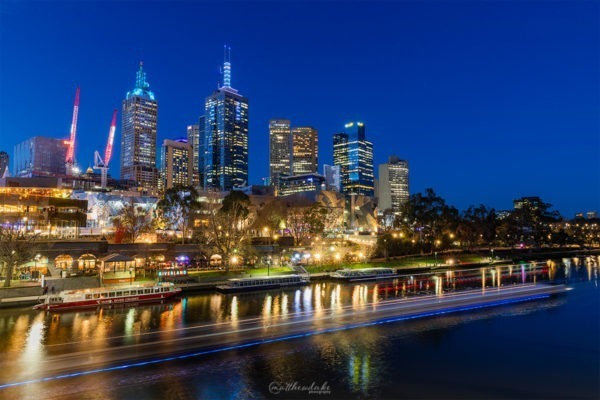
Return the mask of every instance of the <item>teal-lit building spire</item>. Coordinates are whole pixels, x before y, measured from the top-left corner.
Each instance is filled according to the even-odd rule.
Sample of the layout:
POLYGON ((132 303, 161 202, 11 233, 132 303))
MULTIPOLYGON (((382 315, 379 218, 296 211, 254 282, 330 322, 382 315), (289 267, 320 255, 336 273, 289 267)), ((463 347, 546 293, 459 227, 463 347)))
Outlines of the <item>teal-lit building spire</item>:
POLYGON ((146 74, 143 69, 143 61, 140 61, 139 69, 136 74, 136 82, 135 89, 127 93, 128 100, 132 96, 138 96, 146 98, 151 100, 155 100, 154 93, 149 89, 150 87, 149 83, 146 80, 146 74))
POLYGON ((231 48, 225 44, 224 49, 224 53, 223 76, 223 87, 227 88, 231 88, 231 60, 230 62, 231 54, 231 48))

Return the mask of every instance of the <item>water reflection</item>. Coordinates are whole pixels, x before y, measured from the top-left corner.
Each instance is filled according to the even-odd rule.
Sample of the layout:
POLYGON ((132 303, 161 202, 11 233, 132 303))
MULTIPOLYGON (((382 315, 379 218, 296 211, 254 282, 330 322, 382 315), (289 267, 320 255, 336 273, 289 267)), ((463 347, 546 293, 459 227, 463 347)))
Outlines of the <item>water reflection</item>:
POLYGON ((19 358, 20 363, 23 371, 27 371, 27 374, 38 372, 41 362, 45 356, 45 352, 43 344, 45 327, 43 314, 39 314, 33 319, 28 331, 24 336, 23 350, 19 358))
POLYGON ((231 316, 231 322, 233 329, 237 329, 239 325, 238 321, 239 319, 238 312, 239 314, 238 305, 238 298, 237 296, 233 296, 231 303, 231 308, 230 312, 231 316))

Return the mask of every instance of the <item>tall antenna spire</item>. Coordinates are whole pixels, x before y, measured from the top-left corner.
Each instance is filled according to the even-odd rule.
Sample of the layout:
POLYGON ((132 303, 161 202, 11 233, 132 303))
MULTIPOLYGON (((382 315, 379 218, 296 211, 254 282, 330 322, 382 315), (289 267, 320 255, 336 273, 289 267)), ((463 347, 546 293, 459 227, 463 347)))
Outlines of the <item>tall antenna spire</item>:
POLYGON ((145 72, 143 70, 143 61, 141 60, 139 65, 139 69, 137 73, 136 74, 136 88, 145 89, 147 85, 145 72))
POLYGON ((231 56, 230 54, 231 48, 226 45, 224 47, 224 53, 223 76, 223 87, 230 88, 231 86, 231 61, 230 63, 231 56))

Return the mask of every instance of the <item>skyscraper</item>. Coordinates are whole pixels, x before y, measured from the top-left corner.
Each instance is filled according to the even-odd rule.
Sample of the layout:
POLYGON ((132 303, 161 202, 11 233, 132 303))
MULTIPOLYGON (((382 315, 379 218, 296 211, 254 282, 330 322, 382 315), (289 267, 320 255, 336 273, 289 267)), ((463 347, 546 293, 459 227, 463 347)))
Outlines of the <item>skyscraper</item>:
POLYGON ((226 48, 225 62, 223 68, 223 85, 206 98, 205 105, 205 125, 204 140, 201 144, 204 148, 204 169, 203 185, 206 190, 215 190, 228 191, 236 187, 248 185, 248 100, 231 87, 231 67, 229 49, 226 48))
POLYGON ((397 156, 391 156, 388 163, 379 165, 378 203, 379 209, 383 211, 390 210, 397 215, 400 213, 401 206, 409 200, 409 171, 408 162, 404 160, 400 160, 397 156))
POLYGON ((199 139, 198 148, 198 186, 204 187, 205 168, 206 168, 204 160, 205 160, 205 154, 206 150, 205 141, 206 140, 205 133, 205 116, 200 116, 198 123, 199 130, 198 135, 199 139))
POLYGON ((161 153, 161 177, 159 186, 161 190, 169 189, 175 186, 188 186, 192 184, 193 180, 193 150, 191 145, 184 139, 172 140, 166 139, 163 143, 161 153))
POLYGON ((365 125, 361 122, 351 122, 345 125, 345 132, 334 134, 334 146, 333 153, 334 165, 340 166, 341 184, 342 193, 347 194, 355 194, 369 196, 373 196, 374 192, 373 157, 373 144, 365 139, 365 125))
POLYGON ((197 187, 200 183, 199 177, 200 159, 200 147, 199 149, 200 141, 200 130, 199 125, 195 124, 196 125, 189 125, 187 128, 187 140, 192 149, 192 159, 193 163, 192 176, 192 184, 197 187))
POLYGON ((67 145, 64 140, 45 137, 37 136, 26 140, 16 145, 14 149, 14 176, 21 177, 52 176, 62 175, 66 175, 66 169, 65 160, 67 152, 67 145))
POLYGON ((134 89, 128 93, 123 101, 122 118, 121 165, 121 179, 134 180, 144 189, 152 191, 157 189, 158 177, 158 172, 156 165, 157 114, 158 104, 146 80, 146 74, 143 70, 143 63, 140 61, 140 68, 136 75, 136 84, 134 89))
POLYGON ((8 153, 4 151, 0 151, 0 178, 4 177, 6 172, 9 170, 9 157, 8 153))
POLYGON ((292 140, 290 122, 289 120, 271 120, 269 123, 269 139, 270 179, 271 185, 277 186, 280 175, 291 175, 292 147, 292 140))
POLYGON ((271 185, 278 186, 280 177, 285 176, 295 176, 311 174, 315 174, 318 169, 318 141, 317 130, 311 127, 290 127, 290 120, 271 120, 269 123, 269 135, 270 179, 271 185))
POLYGON ((292 130, 292 175, 299 175, 316 173, 318 169, 318 135, 317 130, 311 127, 294 127, 292 130))

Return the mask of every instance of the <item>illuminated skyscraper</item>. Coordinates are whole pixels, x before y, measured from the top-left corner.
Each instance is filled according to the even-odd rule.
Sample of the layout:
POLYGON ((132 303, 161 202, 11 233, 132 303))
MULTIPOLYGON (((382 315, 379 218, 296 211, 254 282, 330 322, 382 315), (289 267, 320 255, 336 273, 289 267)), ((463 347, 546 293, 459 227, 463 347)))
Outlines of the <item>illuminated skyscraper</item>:
POLYGON ((352 122, 345 125, 345 132, 334 134, 334 146, 333 153, 334 165, 340 166, 341 188, 343 194, 355 194, 369 196, 373 196, 374 192, 373 157, 373 144, 365 139, 365 125, 361 122, 352 122))
POLYGON ((395 214, 399 214, 402 205, 406 203, 409 199, 409 171, 408 162, 395 156, 391 156, 388 163, 379 165, 378 204, 381 211, 390 210, 395 214))
POLYGON ((317 172, 318 168, 318 137, 317 130, 311 127, 294 127, 292 130, 292 175, 296 175, 313 174, 317 172))
POLYGON ((269 155, 270 161, 269 165, 270 169, 270 181, 272 185, 277 186, 279 178, 282 174, 287 176, 291 175, 292 147, 292 140, 291 129, 289 120, 271 120, 269 123, 269 155))
POLYGON ((204 166, 203 186, 207 190, 215 190, 228 191, 248 184, 248 100, 231 87, 231 66, 229 52, 227 48, 223 71, 223 85, 206 98, 205 105, 205 126, 204 139, 199 146, 204 148, 204 158, 202 162, 204 166))
POLYGON ((170 140, 167 139, 163 142, 161 154, 161 177, 159 186, 161 190, 169 189, 175 186, 188 186, 192 184, 193 176, 193 155, 192 146, 188 143, 186 139, 170 140))
POLYGON ((153 92, 149 88, 143 68, 144 63, 140 62, 140 68, 136 75, 136 84, 134 89, 126 94, 126 98, 123 102, 122 118, 121 165, 121 179, 134 180, 142 187, 147 190, 153 191, 157 189, 158 177, 158 172, 156 164, 157 111, 158 105, 153 92))
POLYGON ((199 177, 199 173, 200 163, 199 165, 200 155, 199 153, 200 149, 200 130, 199 125, 189 125, 187 128, 187 139, 188 143, 192 148, 193 161, 192 180, 192 184, 197 187, 200 183, 199 177))
POLYGON ((318 167, 318 140, 316 128, 308 127, 290 127, 290 120, 271 120, 269 124, 269 131, 270 139, 269 143, 270 165, 270 179, 271 185, 278 186, 280 177, 285 176, 295 176, 311 174, 316 174, 318 167))

